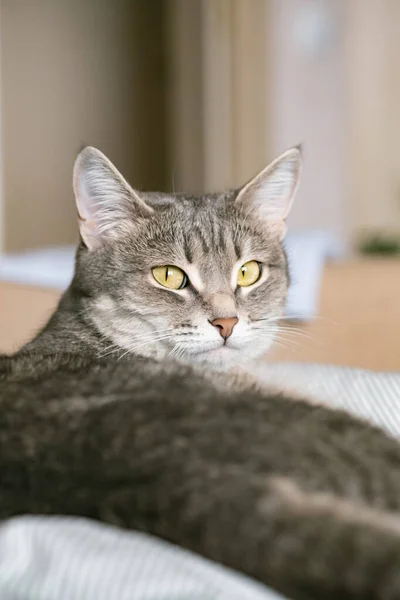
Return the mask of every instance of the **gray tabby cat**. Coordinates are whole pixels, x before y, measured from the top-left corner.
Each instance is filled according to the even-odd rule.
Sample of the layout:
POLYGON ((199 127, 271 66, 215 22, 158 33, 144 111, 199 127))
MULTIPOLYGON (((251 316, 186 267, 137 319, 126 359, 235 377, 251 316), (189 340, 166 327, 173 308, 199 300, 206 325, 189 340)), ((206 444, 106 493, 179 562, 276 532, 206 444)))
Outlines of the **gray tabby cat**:
POLYGON ((51 513, 80 515, 155 534, 254 577, 294 598, 358 598, 388 600, 400 598, 400 446, 384 433, 345 414, 259 389, 256 384, 226 370, 242 366, 268 349, 284 307, 288 283, 287 265, 282 243, 284 223, 297 186, 301 164, 300 150, 290 149, 240 190, 200 197, 135 192, 100 151, 86 147, 76 161, 74 181, 81 236, 74 279, 46 327, 16 355, 0 358, 0 519, 23 513, 51 513))

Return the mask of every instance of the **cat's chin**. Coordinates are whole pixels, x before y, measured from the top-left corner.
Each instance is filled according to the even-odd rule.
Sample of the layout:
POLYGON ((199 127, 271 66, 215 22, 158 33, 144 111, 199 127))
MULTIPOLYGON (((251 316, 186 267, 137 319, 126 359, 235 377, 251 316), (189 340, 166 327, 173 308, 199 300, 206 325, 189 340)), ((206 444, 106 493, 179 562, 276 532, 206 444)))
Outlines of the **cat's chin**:
POLYGON ((216 348, 201 352, 187 354, 179 359, 181 362, 195 366, 202 366, 212 370, 225 371, 232 369, 234 367, 244 366, 254 360, 267 351, 267 348, 258 349, 254 348, 234 348, 227 346, 220 346, 216 348))

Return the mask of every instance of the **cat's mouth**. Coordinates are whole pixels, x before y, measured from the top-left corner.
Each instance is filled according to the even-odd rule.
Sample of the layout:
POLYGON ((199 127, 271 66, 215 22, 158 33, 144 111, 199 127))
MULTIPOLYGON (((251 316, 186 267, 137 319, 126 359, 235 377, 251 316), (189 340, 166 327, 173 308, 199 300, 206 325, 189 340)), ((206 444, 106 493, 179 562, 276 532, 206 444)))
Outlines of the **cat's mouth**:
POLYGON ((192 344, 190 350, 179 355, 179 359, 185 362, 202 363, 206 364, 212 368, 225 369, 231 368, 237 365, 242 365, 256 359, 268 351, 275 338, 275 333, 272 329, 265 331, 261 340, 261 336, 248 331, 245 336, 230 336, 224 339, 203 340, 196 343, 192 344))
POLYGON ((226 341, 224 341, 218 345, 214 345, 211 347, 195 349, 193 352, 194 355, 201 355, 208 354, 219 351, 226 351, 233 349, 229 346, 228 346, 226 341))
POLYGON ((239 346, 228 339, 225 340, 221 340, 221 342, 215 343, 206 347, 202 346, 198 348, 193 348, 191 353, 193 357, 197 357, 195 356, 207 358, 208 356, 212 357, 218 355, 222 358, 224 357, 228 359, 228 357, 232 357, 244 351, 245 349, 243 345, 239 346))

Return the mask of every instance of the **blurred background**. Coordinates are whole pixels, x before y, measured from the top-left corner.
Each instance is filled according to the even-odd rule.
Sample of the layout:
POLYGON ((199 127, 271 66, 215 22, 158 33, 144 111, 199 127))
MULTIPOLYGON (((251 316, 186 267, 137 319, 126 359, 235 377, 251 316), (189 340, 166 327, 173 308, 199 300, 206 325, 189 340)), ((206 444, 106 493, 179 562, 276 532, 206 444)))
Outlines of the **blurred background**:
MULTIPOLYGON (((299 358, 396 369, 400 347, 392 332, 400 330, 400 269, 397 257, 400 251, 400 6, 399 0, 0 0, 0 254, 0 278, 7 282, 29 283, 35 287, 62 288, 55 280, 71 258, 70 249, 78 241, 70 174, 75 156, 83 144, 95 145, 108 155, 135 188, 169 191, 209 191, 242 184, 278 154, 298 142, 303 143, 305 166, 302 184, 289 220, 290 232, 288 248, 297 259, 291 315, 308 320, 321 315, 332 325, 328 333, 317 330, 322 346, 301 354, 299 358), (356 339, 359 349, 344 350, 356 339), (336 257, 336 264, 326 265, 328 257, 336 257), (299 289, 304 279, 309 288, 299 289)), ((3 284, 2 314, 12 305, 17 315, 15 292, 3 284)), ((8 319, 0 328, 16 345, 15 328, 8 319)), ((26 305, 26 292, 20 301, 26 305)))

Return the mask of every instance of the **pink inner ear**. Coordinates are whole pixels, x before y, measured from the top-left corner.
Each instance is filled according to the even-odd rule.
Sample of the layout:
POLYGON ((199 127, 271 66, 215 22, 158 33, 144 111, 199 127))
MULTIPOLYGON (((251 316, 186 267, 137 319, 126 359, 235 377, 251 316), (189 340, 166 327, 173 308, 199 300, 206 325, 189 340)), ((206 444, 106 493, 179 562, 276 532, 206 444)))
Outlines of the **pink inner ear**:
POLYGON ((259 211, 260 217, 265 219, 269 222, 269 226, 279 233, 280 237, 283 238, 286 230, 283 223, 290 210, 293 198, 297 188, 301 167, 301 155, 297 148, 288 151, 279 157, 248 183, 244 187, 239 193, 235 202, 242 202, 249 206, 253 205, 255 210, 259 211))
POLYGON ((101 245, 101 241, 97 231, 97 229, 95 221, 82 218, 78 213, 78 219, 80 234, 84 243, 89 250, 92 250, 99 247, 101 245))
POLYGON ((100 241, 96 233, 96 224, 91 213, 93 208, 86 193, 82 180, 79 180, 79 192, 77 195, 76 199, 78 215, 78 221, 80 234, 83 241, 87 248, 90 250, 100 246, 100 241))
POLYGON ((284 221, 282 220, 270 220, 268 224, 269 228, 274 234, 278 235, 281 240, 285 237, 287 231, 287 227, 284 221))
POLYGON ((83 176, 81 176, 78 181, 76 192, 76 199, 78 214, 79 219, 83 221, 94 218, 94 210, 93 201, 90 200, 83 178, 83 176))

